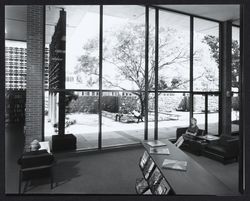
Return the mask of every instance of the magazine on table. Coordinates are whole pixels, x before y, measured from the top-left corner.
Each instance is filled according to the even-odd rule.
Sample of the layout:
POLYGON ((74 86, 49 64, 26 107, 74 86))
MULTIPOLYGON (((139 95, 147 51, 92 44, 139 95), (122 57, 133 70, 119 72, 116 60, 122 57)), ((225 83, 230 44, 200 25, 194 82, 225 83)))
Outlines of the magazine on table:
POLYGON ((146 191, 147 191, 149 187, 147 181, 143 178, 138 178, 136 181, 136 190, 138 194, 142 194, 146 191))
POLYGON ((168 148, 164 147, 150 147, 150 154, 162 154, 169 155, 170 153, 168 148))
POLYGON ((143 170, 145 166, 145 165, 147 162, 149 158, 149 153, 148 155, 147 151, 144 151, 144 153, 141 159, 140 164, 140 166, 143 170))
POLYGON ((142 194, 144 195, 152 195, 152 193, 150 189, 149 189, 142 194))
POLYGON ((154 189, 156 184, 158 184, 163 176, 162 175, 158 168, 156 167, 149 179, 149 185, 151 189, 154 189))
POLYGON ((151 158, 150 158, 148 162, 147 162, 143 171, 143 172, 145 179, 148 179, 150 174, 153 169, 155 165, 155 164, 151 158))
POLYGON ((157 147, 166 146, 166 143, 162 142, 158 140, 154 140, 154 141, 145 142, 150 146, 153 147, 157 147))
POLYGON ((185 171, 187 170, 187 161, 183 161, 168 159, 166 159, 163 161, 162 168, 171 169, 185 171))
POLYGON ((159 185, 155 188, 154 194, 157 195, 159 195, 168 194, 168 193, 170 190, 170 188, 168 184, 164 178, 160 181, 159 185))

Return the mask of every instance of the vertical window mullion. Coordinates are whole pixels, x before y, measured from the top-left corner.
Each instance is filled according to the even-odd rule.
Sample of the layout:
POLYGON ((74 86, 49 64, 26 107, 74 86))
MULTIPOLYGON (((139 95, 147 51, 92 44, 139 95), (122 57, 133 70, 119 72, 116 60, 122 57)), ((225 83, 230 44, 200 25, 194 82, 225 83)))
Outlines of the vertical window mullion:
POLYGON ((190 100, 189 104, 190 110, 190 118, 193 117, 193 61, 194 45, 194 20, 193 16, 190 16, 190 100))
POLYGON ((221 123, 222 115, 221 109, 222 107, 222 65, 223 67, 222 52, 223 43, 222 36, 222 32, 223 30, 222 23, 219 23, 219 120, 218 127, 219 125, 218 131, 218 135, 220 135, 222 131, 222 125, 221 127, 222 121, 221 123))
POLYGON ((145 114, 144 135, 144 139, 147 140, 148 140, 148 61, 149 39, 149 8, 147 5, 145 8, 145 112, 144 110, 145 114))
POLYGON ((154 68, 155 72, 155 116, 154 133, 154 139, 157 140, 158 138, 158 63, 159 39, 159 10, 160 9, 156 8, 155 12, 155 70, 154 68))
POLYGON ((205 95, 205 133, 209 132, 208 131, 208 93, 203 94, 205 95))
POLYGON ((102 147, 102 72, 103 68, 102 64, 103 46, 103 5, 100 5, 100 10, 99 17, 100 15, 99 30, 99 99, 98 99, 99 123, 98 141, 98 149, 101 149, 102 147))

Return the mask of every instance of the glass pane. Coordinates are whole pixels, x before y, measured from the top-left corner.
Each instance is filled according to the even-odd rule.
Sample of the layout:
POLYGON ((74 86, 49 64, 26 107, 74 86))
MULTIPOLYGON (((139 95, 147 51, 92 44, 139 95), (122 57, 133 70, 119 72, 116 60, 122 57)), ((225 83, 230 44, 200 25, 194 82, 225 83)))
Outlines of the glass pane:
POLYGON ((148 139, 154 139, 155 118, 155 94, 156 93, 153 92, 149 93, 148 102, 148 139))
POLYGON ((77 138, 77 149, 81 149, 96 148, 98 147, 98 133, 99 129, 98 110, 98 101, 99 97, 97 91, 67 91, 65 97, 65 134, 74 134, 77 138))
POLYGON ((149 43, 148 60, 148 90, 154 90, 155 88, 155 9, 149 9, 149 43))
POLYGON ((194 95, 193 98, 193 117, 197 119, 197 126, 201 129, 205 130, 205 95, 194 95))
POLYGON ((215 22, 210 21, 196 18, 194 18, 194 53, 193 58, 194 56, 193 65, 193 82, 194 86, 193 87, 194 91, 219 91, 219 24, 215 22))
POLYGON ((160 11, 159 14, 159 62, 158 67, 159 71, 158 82, 158 86, 159 90, 189 90, 189 74, 190 70, 189 66, 190 48, 190 18, 189 16, 172 13, 173 12, 160 11))
POLYGON ((176 136, 176 128, 179 127, 187 127, 189 124, 189 94, 187 93, 160 93, 158 97, 158 135, 159 139, 162 138, 175 138, 176 136))
POLYGON ((239 94, 237 93, 233 93, 232 99, 232 103, 231 118, 232 123, 231 128, 232 133, 237 132, 235 133, 239 132, 239 120, 240 116, 239 111, 240 108, 239 103, 239 94))
POLYGON ((103 85, 103 89, 110 90, 103 92, 102 103, 102 141, 103 147, 118 145, 138 143, 139 141, 144 139, 144 126, 145 102, 144 94, 145 86, 145 7, 141 6, 124 6, 103 6, 103 75, 102 79, 103 85))
POLYGON ((103 89, 128 90, 145 90, 145 7, 139 6, 104 6, 103 11, 104 12, 103 21, 103 89))
POLYGON ((46 6, 46 20, 45 35, 46 33, 45 40, 45 51, 47 47, 48 48, 47 52, 48 50, 49 57, 47 57, 48 61, 48 69, 46 69, 46 56, 45 59, 45 66, 44 73, 47 74, 49 83, 48 82, 48 87, 51 89, 65 89, 65 41, 68 38, 64 38, 68 28, 64 29, 67 23, 67 19, 65 17, 65 13, 67 16, 67 12, 63 11, 63 9, 58 7, 59 6, 46 6))
MULTIPOLYGON (((239 92, 239 85, 240 65, 240 28, 236 27, 233 26, 232 29, 232 87, 232 92, 239 92)), ((232 100, 232 108, 231 119, 232 123, 231 128, 232 133, 236 133, 239 132, 239 107, 239 93, 233 93, 232 100)))
POLYGON ((154 94, 155 86, 155 9, 149 9, 149 43, 148 62, 148 92, 149 90, 148 97, 148 138, 149 140, 153 140, 154 138, 155 118, 155 92, 154 94))
POLYGON ((239 80, 240 62, 240 29, 237 27, 232 27, 232 91, 235 92, 239 92, 239 80))
POLYGON ((44 107, 44 131, 45 141, 50 141, 51 146, 52 144, 52 135, 57 135, 58 133, 58 129, 59 111, 59 93, 57 92, 53 92, 45 91, 44 102, 45 100, 44 107))
POLYGON ((208 131, 206 131, 210 134, 217 135, 219 134, 218 127, 219 129, 219 99, 218 95, 208 95, 208 131))
POLYGON ((111 91, 107 92, 103 92, 102 103, 102 146, 105 147, 112 146, 129 144, 138 143, 144 139, 144 116, 145 110, 141 111, 141 101, 138 96, 131 92, 126 91, 122 92, 116 92, 111 91))
MULTIPOLYGON (((66 54, 65 85, 66 89, 99 89, 99 6, 91 6, 87 5, 81 6, 63 6, 66 12, 66 54)), ((46 12, 47 18, 48 35, 54 31, 54 27, 51 27, 51 24, 56 24, 58 16, 59 11, 58 6, 48 6, 48 11, 46 12)))
POLYGON ((26 88, 26 82, 27 62, 27 44, 28 43, 24 42, 9 40, 5 40, 5 84, 6 90, 25 90, 26 88))

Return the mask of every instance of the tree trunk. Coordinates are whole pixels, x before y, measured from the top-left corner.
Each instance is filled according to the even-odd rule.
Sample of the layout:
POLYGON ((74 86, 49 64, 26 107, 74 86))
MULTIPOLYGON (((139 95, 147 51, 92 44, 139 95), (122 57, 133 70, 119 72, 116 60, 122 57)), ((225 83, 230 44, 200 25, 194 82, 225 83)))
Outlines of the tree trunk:
POLYGON ((140 115, 143 116, 144 116, 145 110, 145 102, 144 104, 145 100, 143 96, 143 94, 140 94, 139 96, 141 107, 140 115))

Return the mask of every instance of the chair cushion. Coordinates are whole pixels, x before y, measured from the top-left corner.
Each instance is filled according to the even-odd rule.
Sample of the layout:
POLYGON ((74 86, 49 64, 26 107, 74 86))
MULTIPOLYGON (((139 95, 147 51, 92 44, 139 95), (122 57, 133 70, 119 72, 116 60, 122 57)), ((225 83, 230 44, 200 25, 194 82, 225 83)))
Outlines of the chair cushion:
POLYGON ((211 145, 207 145, 206 150, 208 150, 208 151, 216 154, 225 156, 227 153, 226 149, 225 148, 225 147, 215 144, 209 144, 211 145))

